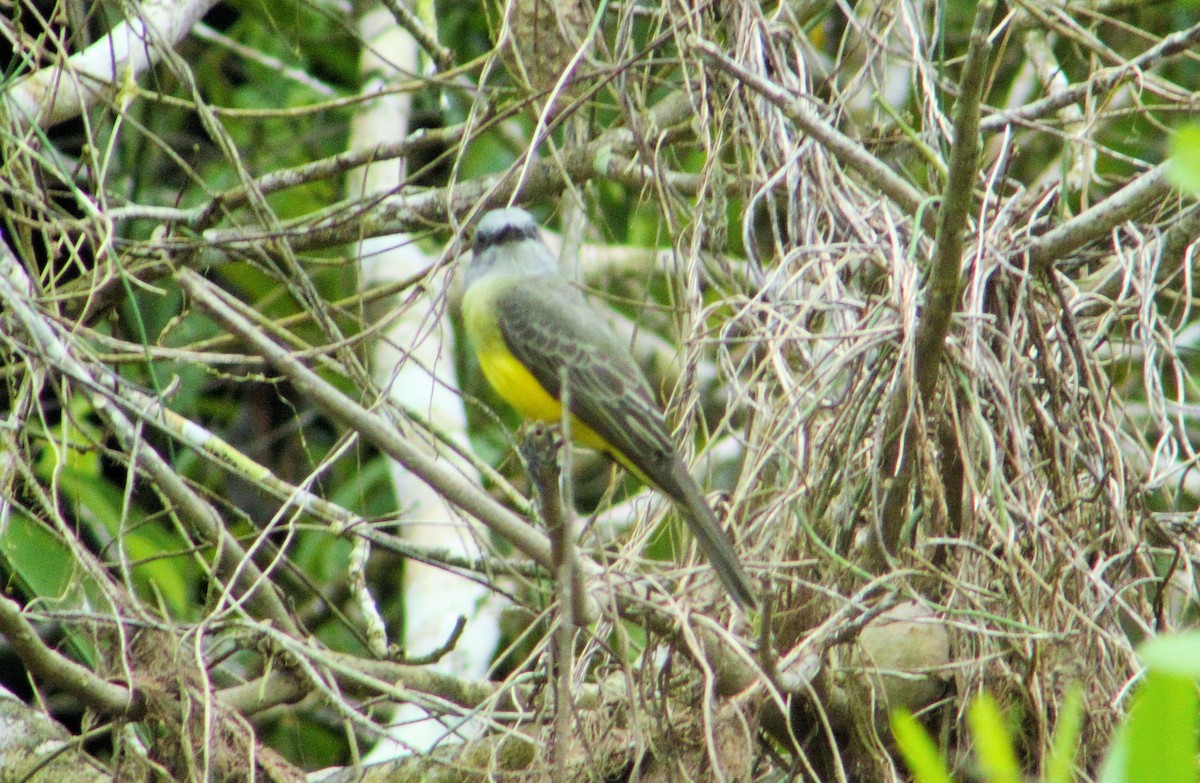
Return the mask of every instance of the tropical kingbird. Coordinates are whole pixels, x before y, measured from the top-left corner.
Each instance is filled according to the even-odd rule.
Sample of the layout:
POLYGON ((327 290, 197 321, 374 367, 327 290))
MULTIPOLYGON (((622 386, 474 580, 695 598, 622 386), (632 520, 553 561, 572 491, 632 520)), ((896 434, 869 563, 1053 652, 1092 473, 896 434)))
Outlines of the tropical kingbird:
POLYGON ((477 355, 485 377, 498 394, 528 420, 560 423, 563 418, 561 374, 565 368, 572 440, 605 453, 646 483, 660 490, 683 508, 689 527, 729 593, 744 608, 756 604, 749 581, 712 510, 672 444, 663 414, 629 350, 585 300, 579 290, 561 275, 557 261, 540 238, 535 220, 522 208, 492 210, 480 219, 473 244, 473 259, 467 272, 463 311, 467 336, 477 355))

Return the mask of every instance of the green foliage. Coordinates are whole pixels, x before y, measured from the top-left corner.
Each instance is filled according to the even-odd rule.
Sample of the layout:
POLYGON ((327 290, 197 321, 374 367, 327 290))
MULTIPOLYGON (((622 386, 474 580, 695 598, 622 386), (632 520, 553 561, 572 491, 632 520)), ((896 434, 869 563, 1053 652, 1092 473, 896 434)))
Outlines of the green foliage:
POLYGON ((1196 686, 1192 680, 1151 670, 1137 690, 1128 719, 1118 732, 1100 779, 1104 783, 1193 783, 1198 779, 1196 731, 1197 709, 1196 686))
MULTIPOLYGON (((1149 640, 1139 651, 1148 671, 1134 693, 1128 715, 1113 739, 1099 778, 1102 783, 1195 783, 1200 777, 1200 698, 1197 693, 1197 683, 1200 679, 1200 631, 1149 640)), ((978 778, 986 783, 1019 783, 1024 780, 1017 757, 1013 737, 995 700, 986 694, 974 700, 968 711, 968 724, 975 747, 978 778)), ((916 783, 952 783, 946 760, 928 733, 912 715, 899 710, 892 715, 892 733, 916 783)), ((1060 711, 1043 779, 1044 783, 1069 783, 1076 779, 1073 768, 1083 722, 1082 689, 1076 684, 1069 692, 1060 711)))
MULTIPOLYGON (((61 504, 104 543, 103 551, 109 561, 128 564, 127 574, 139 596, 163 609, 166 616, 195 617, 188 580, 197 576, 189 558, 180 555, 188 546, 168 530, 150 522, 140 505, 129 502, 123 487, 106 476, 96 445, 102 440, 102 432, 90 421, 91 407, 81 396, 73 398, 68 414, 46 433, 35 468, 40 477, 57 488, 61 504)), ((81 609, 85 604, 95 608, 106 606, 92 579, 78 570, 64 544, 46 541, 47 528, 33 519, 22 517, 12 537, 2 538, 6 564, 34 595, 53 600, 56 596, 81 609), (85 586, 81 594, 71 588, 81 582, 85 586)))
POLYGON ((1193 632, 1185 635, 1149 640, 1139 651, 1149 670, 1134 695, 1128 718, 1118 731, 1101 774, 1101 783, 1195 783, 1200 777, 1198 733, 1200 726, 1200 709, 1197 694, 1197 682, 1200 678, 1200 633, 1193 632))
MULTIPOLYGON (((664 341, 669 353, 686 336, 687 381, 717 379, 696 396, 709 410, 678 408, 712 461, 708 488, 740 488, 728 498, 732 528, 780 595, 779 615, 797 639, 832 604, 815 599, 793 620, 789 601, 855 595, 852 528, 870 518, 879 410, 923 303, 918 286, 892 287, 921 264, 929 239, 875 182, 692 45, 712 41, 812 110, 885 167, 918 186, 933 210, 944 179, 954 88, 976 3, 949 0, 897 25, 918 34, 908 46, 887 30, 888 4, 590 4, 598 40, 576 63, 592 94, 569 110, 539 114, 536 98, 515 86, 495 45, 510 2, 403 2, 450 51, 455 70, 429 78, 428 59, 386 83, 359 68, 364 54, 400 60, 376 40, 363 40, 358 19, 364 5, 227 0, 152 69, 73 123, 2 138, 3 240, 36 283, 31 299, 48 326, 62 327, 69 352, 95 371, 91 385, 60 371, 20 334, 3 334, 12 445, 5 514, 0 515, 0 578, 35 621, 62 625, 63 649, 107 676, 120 667, 97 638, 118 588, 138 603, 138 620, 177 629, 216 690, 257 679, 274 666, 301 671, 317 690, 325 662, 282 651, 259 633, 262 619, 215 571, 214 541, 147 477, 145 456, 153 450, 246 551, 240 564, 277 588, 307 639, 340 654, 365 655, 360 610, 346 585, 352 538, 264 489, 263 472, 362 517, 377 532, 393 533, 415 516, 393 495, 388 463, 211 319, 174 285, 172 272, 192 269, 261 315, 260 329, 366 404, 379 405, 347 359, 367 359, 378 301, 353 300, 359 294, 357 233, 380 231, 378 202, 353 192, 356 173, 335 166, 365 108, 412 100, 411 126, 461 130, 460 141, 388 162, 411 179, 388 195, 401 204, 439 205, 393 212, 382 230, 407 230, 435 254, 471 208, 459 196, 513 197, 555 232, 576 194, 586 214, 585 241, 657 251, 674 247, 675 274, 618 259, 604 280, 591 279, 612 309, 664 341), (635 149, 610 140, 592 156, 596 171, 493 185, 477 179, 518 169, 526 161, 569 166, 578 143, 615 130, 636 135, 635 149), (124 382, 229 449, 221 454, 161 425, 153 412, 105 395, 124 382), (777 226, 751 264, 741 224, 753 207, 777 226), (655 128, 646 112, 665 96, 691 100, 691 116, 655 128), (133 446, 97 415, 97 399, 121 408, 137 429, 133 446), (902 99, 870 94, 885 81, 911 82, 902 99), (842 382, 858 375, 877 375, 879 386, 842 382), (724 453, 706 447, 732 437, 739 447, 724 453), (249 183, 262 185, 262 199, 247 197, 249 183)), ((1166 330, 1194 326, 1193 293, 1170 282, 1133 308, 1128 281, 1149 279, 1097 263, 1113 279, 1095 291, 1076 276, 1097 247, 1071 249, 1061 269, 1089 308, 1062 313, 1033 286, 1010 301, 1008 271, 990 272, 984 255, 969 262, 986 286, 987 311, 964 311, 952 335, 945 409, 959 414, 978 522, 1012 540, 1037 516, 1021 506, 1011 476, 1028 481, 1039 508, 1062 509, 1054 522, 1082 547, 1061 541, 1065 562, 1095 563, 1128 540, 1105 515, 1088 516, 1090 482, 1058 489, 1038 489, 1042 458, 1057 487, 1071 477, 1074 456, 1057 472, 1048 451, 1029 450, 1022 425, 1002 433, 1008 401, 1033 422, 1071 427, 1088 412, 1051 366, 1011 365, 1015 393, 1005 399, 979 393, 992 383, 960 338, 977 323, 999 334, 1053 337, 1057 320, 1078 327, 1082 345, 1106 345, 1113 400, 1160 410, 1139 385, 1156 374, 1180 411, 1200 395, 1183 366, 1147 360, 1149 343, 1125 342, 1123 327, 1171 346, 1166 330), (1010 443, 1011 464, 972 454, 975 444, 1010 443), (1064 400, 1071 417, 1042 420, 1042 404, 1064 400)), ((1150 89, 1117 85, 983 134, 988 156, 977 184, 997 232, 986 253, 1007 254, 1162 159, 1163 129, 1194 94, 1200 66, 1194 56, 1129 69, 1150 89)), ((994 121, 1068 83, 1097 83, 1098 69, 1193 23, 1198 0, 1073 18, 1070 35, 1058 7, 1042 18, 1023 6, 997 25, 987 116, 994 121), (1032 67, 1032 41, 1041 40, 1052 63, 1032 67)), ((1130 719, 1114 739, 1104 781, 1195 779, 1195 680, 1200 677, 1196 639, 1160 639, 1142 651, 1150 672, 1130 699, 1130 719)), ((1081 689, 1064 698, 1036 668, 1027 677, 1030 696, 1002 709, 983 697, 965 713, 980 778, 1016 783, 1030 754, 1024 709, 1045 703, 1057 730, 1039 762, 1046 783, 1073 782, 1085 733, 1081 689)), ((246 714, 263 741, 311 770, 354 756, 354 744, 375 739, 353 721, 383 717, 374 707, 395 694, 352 690, 246 714)), ((24 73, 86 46, 124 19, 125 3, 49 3, 43 30, 30 10, 39 4, 15 4, 9 74, 24 73)), ((519 477, 513 433, 518 419, 487 387, 459 373, 475 456, 519 477)), ((1072 631, 996 603, 970 607, 981 660, 1013 655, 1010 638, 1069 637, 1072 631)), ((894 716, 894 734, 916 780, 948 783, 963 775, 909 714, 894 716)), ((367 576, 392 639, 403 625, 401 558, 375 547, 367 576)), ((1144 490, 1142 502, 1158 510, 1195 507, 1184 482, 1136 482, 1106 451, 1078 458, 1144 490)), ((1171 140, 1171 175, 1186 194, 1200 193, 1200 126, 1185 126, 1171 140)), ((607 640, 617 662, 632 667, 662 640, 647 625, 615 623, 607 640)), ((691 542, 673 515, 638 541, 642 559, 676 560, 691 542)), ((419 310, 431 326, 452 309, 427 280, 387 301, 419 310)), ((552 618, 524 624, 509 658, 528 667, 552 618)), ((1013 343, 1001 346, 1015 358, 1075 357, 1062 343, 1013 343)), ((593 490, 575 492, 585 508, 620 497, 606 463, 593 490)), ((1056 595, 1022 594, 1023 606, 1069 599, 1070 574, 1046 580, 1056 595)), ((646 705, 666 704, 688 666, 680 659, 646 705)), ((1094 606, 1078 607, 1106 643, 1119 637, 1094 606)), ((1167 568, 1175 552, 1154 543, 1146 561, 1167 568)), ((1152 232, 1167 235, 1175 203, 1161 206, 1152 232)), ((918 587, 927 597, 940 598, 936 571, 918 587)), ((1171 430, 1166 421, 1140 421, 1135 433, 1171 430)), ((1154 582, 1131 571, 1120 593, 1154 582)), ((1089 684, 1101 700, 1115 689, 1107 678, 1089 684)), ((1094 431, 1128 434, 1106 419, 1094 431)))
POLYGON ((895 711, 891 717, 892 731, 902 755, 917 783, 954 783, 943 757, 932 738, 913 715, 906 711, 895 711))
POLYGON ((978 766, 983 778, 992 783, 1020 783, 1021 774, 1010 732, 1005 723, 1004 716, 995 700, 986 694, 973 701, 968 712, 968 724, 974 739, 978 766))
POLYGON ((1200 631, 1193 630, 1186 632, 1155 638, 1145 643, 1139 650, 1140 657, 1149 668, 1160 673, 1180 677, 1189 678, 1200 681, 1200 631))
POLYGON ((1074 779, 1074 764, 1084 720, 1082 687, 1077 682, 1069 689, 1059 714, 1049 758, 1045 768, 1045 783, 1071 783, 1074 779))
POLYGON ((1200 125, 1190 124, 1179 128, 1171 138, 1168 173, 1173 183, 1185 192, 1194 195, 1200 195, 1200 125))

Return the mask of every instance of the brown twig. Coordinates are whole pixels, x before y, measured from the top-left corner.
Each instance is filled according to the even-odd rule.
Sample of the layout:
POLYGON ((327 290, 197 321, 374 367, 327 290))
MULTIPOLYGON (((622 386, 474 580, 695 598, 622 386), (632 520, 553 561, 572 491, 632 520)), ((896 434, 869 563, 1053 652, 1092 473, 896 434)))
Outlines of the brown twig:
POLYGON ((886 477, 878 521, 872 530, 867 557, 867 566, 878 573, 888 567, 890 556, 896 552, 908 514, 913 455, 922 433, 925 411, 931 407, 938 380, 945 343, 960 294, 964 239, 968 215, 975 201, 972 195, 978 174, 979 146, 979 120, 990 48, 988 37, 995 8, 995 0, 981 0, 977 7, 967 56, 959 84, 954 137, 946 187, 941 199, 933 260, 925 279, 926 287, 925 300, 915 334, 911 376, 896 387, 887 410, 879 461, 886 477))

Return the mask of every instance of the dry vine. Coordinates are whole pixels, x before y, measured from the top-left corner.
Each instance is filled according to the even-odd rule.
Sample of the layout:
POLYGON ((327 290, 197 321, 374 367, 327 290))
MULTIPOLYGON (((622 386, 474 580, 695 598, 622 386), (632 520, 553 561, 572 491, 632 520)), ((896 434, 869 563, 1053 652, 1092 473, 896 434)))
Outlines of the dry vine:
MULTIPOLYGON (((39 689, 65 694, 111 736, 102 759, 140 779, 302 779, 305 748, 288 745, 288 726, 322 727, 344 744, 342 778, 359 774, 347 760, 387 731, 381 701, 413 703, 448 727, 434 751, 370 770, 377 778, 437 772, 461 779, 862 780, 904 780, 886 725, 886 708, 906 705, 943 730, 956 763, 968 764, 961 713, 972 696, 990 691, 1019 718, 1024 763, 1038 772, 1067 689, 1082 682, 1089 719, 1077 763, 1084 780, 1095 773, 1138 667, 1132 651, 1141 638, 1185 624, 1196 603, 1195 437, 1187 353, 1194 342, 1192 255, 1200 226, 1194 204, 1171 191, 1155 151, 1120 136, 1194 108, 1197 26, 1177 32, 1104 4, 982 3, 960 20, 927 3, 512 3, 465 20, 423 18, 401 1, 384 5, 425 55, 409 73, 358 93, 317 76, 336 70, 318 41, 297 42, 298 65, 198 21, 216 2, 150 3, 120 23, 65 2, 48 17, 21 0, 2 22, 19 76, 0 87, 0 341, 8 393, 0 462, 0 552, 13 597, 0 597, 0 636, 39 689), (418 410, 370 372, 366 350, 392 321, 413 324, 396 377, 428 347, 449 357, 454 267, 480 211, 512 200, 545 210, 589 282, 643 331, 634 342, 705 473, 770 612, 749 618, 733 609, 701 563, 645 559, 664 552, 665 503, 613 504, 608 470, 573 452, 577 490, 600 510, 580 542, 578 574, 591 591, 573 637, 552 645, 559 613, 546 534, 536 526, 511 446, 468 366, 458 375, 475 445, 488 442, 501 472, 437 419, 436 380, 418 410), (398 554, 467 578, 523 608, 493 679, 457 677, 385 645, 400 620, 398 554), (361 150, 326 152, 357 110, 398 97, 442 108, 447 123, 361 150), (405 494, 383 503, 382 454, 431 489, 472 548, 458 553, 395 534, 418 520, 405 494), (352 254, 398 233, 424 252, 420 271, 358 291, 352 254), (364 166, 406 165, 389 190, 363 195, 364 166), (261 75, 250 107, 222 79, 233 65, 261 75), (470 62, 463 55, 485 31, 497 45, 470 62), (131 50, 127 74, 104 59, 131 50)), ((337 43, 371 48, 360 28, 337 43)), ((303 6, 327 21, 340 11, 303 6)))

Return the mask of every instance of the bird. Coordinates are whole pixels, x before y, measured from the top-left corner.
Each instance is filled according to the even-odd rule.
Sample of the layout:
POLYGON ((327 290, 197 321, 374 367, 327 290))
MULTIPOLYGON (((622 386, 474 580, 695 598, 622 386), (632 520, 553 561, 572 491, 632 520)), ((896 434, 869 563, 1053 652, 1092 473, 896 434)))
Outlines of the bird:
POLYGON ((489 211, 477 223, 462 303, 464 330, 484 375, 497 394, 528 421, 556 423, 563 422, 563 379, 565 375, 571 439, 580 445, 600 451, 679 505, 691 532, 732 598, 744 609, 756 607, 754 592, 734 549, 671 439, 663 412, 629 350, 577 288, 563 276, 556 259, 540 237, 538 224, 527 210, 511 207, 489 211))

